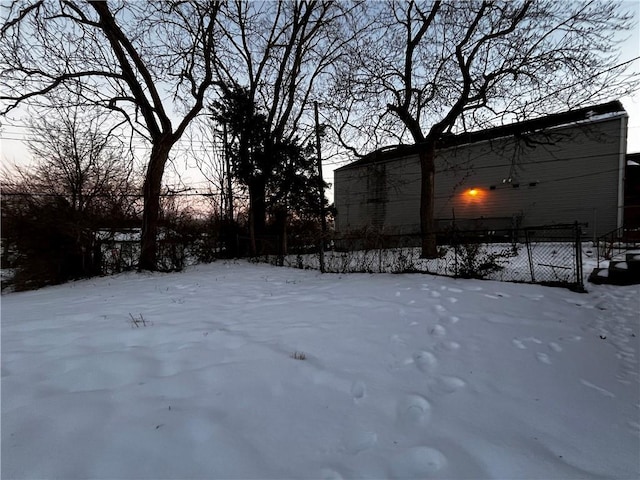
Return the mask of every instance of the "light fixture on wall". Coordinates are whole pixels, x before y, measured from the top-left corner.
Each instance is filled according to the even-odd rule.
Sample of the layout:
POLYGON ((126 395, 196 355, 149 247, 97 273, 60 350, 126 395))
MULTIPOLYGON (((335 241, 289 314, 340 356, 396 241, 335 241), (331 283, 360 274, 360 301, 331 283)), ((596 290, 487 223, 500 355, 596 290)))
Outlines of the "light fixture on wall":
POLYGON ((486 190, 482 188, 478 187, 472 187, 466 190, 465 189, 464 195, 469 199, 478 199, 482 198, 485 194, 486 190))
POLYGON ((487 190, 483 188, 473 186, 467 189, 462 192, 461 200, 468 205, 482 203, 487 192, 487 190))

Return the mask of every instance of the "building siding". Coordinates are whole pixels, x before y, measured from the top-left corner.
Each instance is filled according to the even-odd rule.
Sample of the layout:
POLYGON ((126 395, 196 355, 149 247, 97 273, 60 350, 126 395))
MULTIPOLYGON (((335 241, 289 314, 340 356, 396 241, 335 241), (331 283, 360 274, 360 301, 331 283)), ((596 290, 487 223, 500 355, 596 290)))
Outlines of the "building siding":
MULTIPOLYGON (((550 129, 543 133, 501 138, 438 150, 436 157, 435 201, 434 214, 440 228, 454 220, 463 228, 481 227, 492 229, 575 222, 588 223, 586 235, 600 235, 619 227, 620 156, 626 143, 626 115, 620 114, 606 119, 550 129), (476 196, 468 192, 475 188, 476 196)), ((420 168, 417 153, 361 165, 347 166, 335 171, 336 228, 341 234, 368 227, 390 234, 419 234, 420 168)))

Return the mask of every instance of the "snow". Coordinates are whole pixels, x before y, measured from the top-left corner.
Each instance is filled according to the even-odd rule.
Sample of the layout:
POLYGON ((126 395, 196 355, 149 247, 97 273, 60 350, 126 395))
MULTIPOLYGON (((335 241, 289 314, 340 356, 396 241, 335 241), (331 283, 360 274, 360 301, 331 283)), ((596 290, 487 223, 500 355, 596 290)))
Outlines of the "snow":
POLYGON ((500 478, 638 478, 640 474, 640 401, 638 353, 640 297, 637 286, 590 285, 587 295, 544 286, 446 278, 420 274, 330 274, 238 262, 219 262, 172 274, 124 274, 2 296, 2 478, 40 478, 181 479, 210 478, 500 478))

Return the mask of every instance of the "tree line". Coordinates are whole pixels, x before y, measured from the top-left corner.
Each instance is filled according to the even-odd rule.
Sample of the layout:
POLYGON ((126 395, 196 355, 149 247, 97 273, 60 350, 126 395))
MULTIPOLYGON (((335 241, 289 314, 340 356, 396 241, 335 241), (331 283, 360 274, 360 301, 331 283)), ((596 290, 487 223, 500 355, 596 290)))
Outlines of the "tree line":
MULTIPOLYGON (((636 87, 638 78, 619 63, 619 44, 634 25, 633 11, 626 11, 624 2, 576 1, 361 1, 136 1, 16 0, 3 7, 0 34, 0 97, 2 115, 10 117, 15 108, 28 105, 33 122, 53 111, 58 120, 76 114, 83 116, 83 136, 99 131, 95 143, 120 142, 121 152, 105 145, 83 178, 90 178, 92 169, 112 178, 103 182, 95 178, 78 188, 69 186, 71 211, 80 212, 99 204, 94 185, 118 189, 132 179, 129 167, 115 160, 126 157, 127 138, 143 138, 149 149, 140 173, 142 198, 140 225, 142 233, 138 269, 158 269, 158 234, 164 173, 179 143, 207 119, 224 132, 225 164, 216 178, 226 195, 227 211, 233 208, 232 188, 248 193, 248 225, 255 254, 255 239, 265 232, 268 215, 284 230, 290 216, 319 215, 324 199, 319 199, 318 160, 312 105, 319 101, 323 110, 323 149, 355 159, 379 147, 397 143, 420 144, 422 255, 429 258, 436 254, 433 208, 435 150, 439 142, 448 135, 581 106, 628 93, 636 87)), ((71 153, 60 150, 61 176, 67 170, 82 171, 71 153)), ((33 153, 45 166, 51 157, 36 148, 33 153)), ((116 193, 105 195, 117 203, 116 193)))

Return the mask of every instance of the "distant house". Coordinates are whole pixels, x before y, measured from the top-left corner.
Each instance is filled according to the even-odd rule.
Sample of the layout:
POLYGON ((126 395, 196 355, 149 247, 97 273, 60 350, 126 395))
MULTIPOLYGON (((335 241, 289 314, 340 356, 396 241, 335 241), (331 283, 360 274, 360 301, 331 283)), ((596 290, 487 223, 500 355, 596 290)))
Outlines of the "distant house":
MULTIPOLYGON (((472 133, 467 133, 444 138, 437 148, 435 187, 435 218, 439 229, 443 229, 454 220, 461 229, 483 228, 496 229, 579 222, 588 224, 585 234, 594 238, 622 226, 624 219, 627 114, 619 101, 608 103, 472 133)), ((411 235, 419 233, 420 171, 418 156, 420 145, 402 145, 376 151, 361 159, 336 170, 334 180, 337 232, 344 234, 367 228, 389 235, 411 235)))

